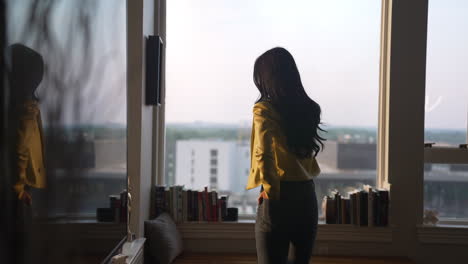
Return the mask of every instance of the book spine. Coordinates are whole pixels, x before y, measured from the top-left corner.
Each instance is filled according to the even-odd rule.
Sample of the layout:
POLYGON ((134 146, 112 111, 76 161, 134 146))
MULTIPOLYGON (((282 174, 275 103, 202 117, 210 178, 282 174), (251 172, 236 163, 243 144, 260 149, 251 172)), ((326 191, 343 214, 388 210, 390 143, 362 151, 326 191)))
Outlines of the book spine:
POLYGON ((366 226, 368 225, 367 221, 368 217, 368 193, 364 191, 361 192, 360 207, 360 225, 362 226, 366 226))
POLYGON ((356 195, 356 224, 357 226, 361 226, 361 192, 357 192, 356 195))
POLYGON ((219 206, 218 199, 218 193, 216 192, 214 192, 214 199, 213 204, 214 202, 214 207, 215 221, 219 221, 219 208, 218 204, 219 206))
POLYGON ((336 213, 336 209, 335 211, 336 204, 333 198, 331 197, 327 197, 326 206, 326 223, 329 224, 335 224, 336 222, 336 217, 335 219, 336 213))
POLYGON ((335 196, 335 224, 340 224, 341 222, 341 195, 338 193, 336 193, 335 196))
POLYGON ((198 192, 198 221, 204 221, 203 206, 203 192, 198 192))
POLYGON ((355 209, 355 193, 351 193, 353 194, 350 194, 350 224, 355 225, 355 211, 354 213, 355 209))
POLYGON ((389 192, 385 190, 380 192, 382 209, 381 222, 382 226, 388 226, 389 220, 389 207, 390 205, 389 192))
POLYGON ((343 198, 339 201, 341 201, 340 208, 341 212, 340 213, 341 219, 340 223, 342 224, 346 224, 346 199, 343 198))
POLYGON ((171 211, 170 208, 170 192, 169 190, 165 190, 165 194, 164 207, 164 211, 169 213, 169 215, 171 211))
POLYGON ((183 220, 183 214, 182 216, 183 208, 183 198, 182 187, 179 186, 177 189, 178 190, 177 193, 177 218, 178 222, 182 222, 183 220))
POLYGON ((187 210, 188 206, 187 201, 187 191, 183 190, 182 193, 182 221, 185 222, 187 221, 187 210))
POLYGON ((154 189, 154 212, 153 218, 158 216, 163 212, 165 211, 165 187, 163 186, 156 186, 152 189, 154 189))
POLYGON ((222 218, 221 217, 221 201, 218 197, 216 206, 217 208, 217 218, 218 222, 221 222, 222 218))
POLYGON ((368 197, 368 217, 367 222, 369 227, 370 227, 374 226, 374 220, 373 222, 374 216, 374 193, 372 189, 373 188, 369 188, 368 197))
POLYGON ((198 191, 194 191, 193 194, 194 198, 193 196, 194 210, 194 219, 192 220, 196 221, 199 221, 198 204, 198 191))
POLYGON ((187 191, 188 201, 188 221, 193 221, 193 203, 192 199, 193 199, 192 191, 190 190, 187 191))
POLYGON ((224 195, 222 198, 221 196, 221 219, 222 221, 226 220, 227 210, 227 199, 224 195))
POLYGON ((205 187, 205 191, 203 192, 204 196, 204 201, 203 199, 204 205, 205 221, 210 221, 210 209, 209 204, 210 206, 208 191, 208 187, 205 187))
POLYGON ((216 206, 217 194, 214 190, 213 192, 212 190, 211 195, 210 203, 211 207, 211 220, 214 222, 218 221, 217 220, 217 211, 216 206))

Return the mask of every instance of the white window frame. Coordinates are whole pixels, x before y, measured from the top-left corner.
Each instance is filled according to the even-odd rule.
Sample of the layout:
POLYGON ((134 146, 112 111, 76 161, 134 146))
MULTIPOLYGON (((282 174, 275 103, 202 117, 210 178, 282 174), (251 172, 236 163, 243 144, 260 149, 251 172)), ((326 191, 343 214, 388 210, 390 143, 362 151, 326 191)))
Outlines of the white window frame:
MULTIPOLYGON (((386 161, 388 141, 386 141, 388 132, 386 129, 388 126, 388 111, 387 107, 389 98, 388 94, 389 86, 389 66, 390 50, 389 33, 391 19, 389 15, 391 11, 391 0, 382 0, 381 17, 381 38, 380 73, 379 96, 379 111, 377 153, 376 186, 380 188, 388 188, 388 166, 386 161)), ((162 83, 162 101, 160 106, 154 108, 154 115, 158 117, 153 120, 153 137, 156 138, 153 149, 155 158, 152 163, 154 182, 163 186, 165 182, 164 170, 165 136, 165 105, 166 85, 165 81, 166 59, 166 48, 167 44, 166 35, 166 0, 156 0, 156 5, 160 7, 159 10, 155 28, 165 43, 163 47, 162 83)), ((250 220, 254 218, 241 215, 241 219, 250 220)))
MULTIPOLYGON (((428 254, 439 254, 421 250, 421 246, 427 242, 444 244, 453 234, 453 229, 433 227, 429 228, 422 226, 423 209, 424 163, 436 148, 428 152, 422 148, 424 141, 424 115, 428 0, 382 0, 382 8, 379 112, 377 158, 377 186, 391 189, 390 227, 358 227, 342 225, 319 225, 315 254, 367 255, 386 256, 390 255, 403 256, 410 256, 422 263, 426 263, 428 254)), ((186 223, 178 225, 188 249, 194 252, 239 252, 252 253, 256 250, 253 234, 253 222, 242 222, 236 223, 186 223)), ((159 116, 154 125, 160 132, 154 135, 159 143, 157 147, 158 158, 153 168, 157 168, 156 183, 164 185, 164 158, 159 156, 163 153, 164 135, 164 114, 165 102, 163 93, 163 103, 159 108, 159 116)), ((166 45, 170 45, 165 38, 166 0, 156 0, 161 8, 159 31, 166 45)), ((455 231, 459 237, 468 238, 468 228, 455 231)), ((464 244, 466 240, 460 239, 449 243, 464 244)), ((163 78, 163 91, 165 91, 165 83, 163 78)))

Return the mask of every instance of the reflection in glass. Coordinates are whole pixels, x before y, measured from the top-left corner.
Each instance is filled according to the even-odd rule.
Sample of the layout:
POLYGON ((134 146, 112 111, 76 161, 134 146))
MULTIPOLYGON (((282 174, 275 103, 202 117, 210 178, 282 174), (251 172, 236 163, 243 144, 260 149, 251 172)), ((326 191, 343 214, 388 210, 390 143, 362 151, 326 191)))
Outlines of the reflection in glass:
MULTIPOLYGON (((80 1, 43 1, 39 0, 11 1, 7 4, 7 30, 9 44, 19 43, 41 54, 44 64, 41 81, 37 88, 37 99, 31 106, 33 112, 42 113, 42 150, 45 168, 30 167, 43 172, 45 180, 44 186, 35 186, 26 181, 32 200, 28 226, 24 226, 25 241, 41 241, 24 248, 25 254, 38 263, 67 263, 73 259, 88 263, 99 262, 126 233, 124 212, 112 209, 111 221, 119 224, 113 229, 122 231, 110 233, 94 251, 97 259, 79 259, 91 249, 86 247, 89 241, 80 235, 94 232, 86 223, 97 223, 97 208, 121 208, 121 192, 127 188, 126 125, 126 0, 80 1), (66 239, 71 229, 62 223, 79 226, 84 232, 66 239), (80 249, 79 253, 70 249, 80 249)), ((18 91, 18 83, 11 77, 10 91, 18 91)), ((28 67, 29 74, 39 74, 38 70, 28 67)), ((11 64, 15 65, 16 57, 11 55, 11 64)), ((33 80, 29 76, 24 76, 23 81, 33 80)), ((18 195, 21 191, 20 184, 17 184, 18 195)))

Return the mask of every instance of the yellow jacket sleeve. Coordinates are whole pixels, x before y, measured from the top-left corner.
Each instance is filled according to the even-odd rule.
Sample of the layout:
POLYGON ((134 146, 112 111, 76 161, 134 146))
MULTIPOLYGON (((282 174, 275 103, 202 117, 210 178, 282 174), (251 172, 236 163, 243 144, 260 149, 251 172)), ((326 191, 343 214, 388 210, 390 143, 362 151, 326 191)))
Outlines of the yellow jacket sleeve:
POLYGON ((26 170, 28 165, 29 155, 29 146, 34 132, 34 128, 35 116, 30 115, 26 115, 21 117, 19 121, 19 126, 17 132, 17 139, 15 151, 16 152, 17 178, 14 188, 19 197, 21 197, 24 190, 24 186, 26 182, 26 170))
POLYGON ((264 189, 269 199, 279 199, 280 183, 280 177, 277 164, 277 157, 276 148, 278 147, 277 136, 279 125, 277 121, 272 118, 268 110, 258 107, 254 107, 254 131, 253 153, 252 158, 255 163, 264 189))

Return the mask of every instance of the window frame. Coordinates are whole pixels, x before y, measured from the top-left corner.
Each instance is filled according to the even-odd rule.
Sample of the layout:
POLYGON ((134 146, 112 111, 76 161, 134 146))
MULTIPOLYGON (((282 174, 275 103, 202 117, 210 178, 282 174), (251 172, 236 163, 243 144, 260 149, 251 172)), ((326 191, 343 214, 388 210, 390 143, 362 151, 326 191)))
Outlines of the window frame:
MULTIPOLYGON (((435 144, 429 143, 428 145, 424 145, 424 164, 445 164, 449 165, 456 164, 468 164, 468 148, 461 148, 462 143, 458 146, 437 146, 437 142, 433 143, 435 144)), ((468 218, 465 219, 461 218, 453 219, 455 218, 440 218, 438 224, 442 226, 446 225, 461 226, 468 226, 468 218)), ((467 142, 463 143, 465 144, 468 143, 468 126, 465 131, 467 134, 467 142)), ((423 175, 423 181, 424 179, 424 173, 423 175)), ((426 130, 426 127, 423 128, 426 130)), ((424 209, 424 203, 423 206, 424 209)))
MULTIPOLYGON (((379 106, 377 183, 379 187, 391 188, 391 201, 392 199, 390 226, 381 228, 359 227, 340 225, 320 225, 314 253, 322 255, 349 255, 400 256, 408 256, 420 263, 440 263, 440 250, 445 250, 447 245, 467 245, 468 228, 440 227, 422 227, 424 166, 426 151, 422 147, 424 140, 424 128, 425 52, 427 36, 427 8, 428 0, 413 1, 393 0, 382 0, 382 15, 379 106), (411 98, 405 98, 400 92, 412 88, 411 98), (432 243, 431 251, 424 250, 427 243, 432 243), (404 71, 412 72, 412 68, 418 71, 416 75, 408 74, 404 71), (409 105, 417 108, 416 113, 407 110, 413 109, 409 105), (406 126, 406 133, 401 133, 406 126), (366 240, 366 235, 373 240, 366 240), (400 111, 408 114, 403 116, 400 111)), ((255 253, 255 243, 253 235, 254 224, 241 221, 237 223, 185 223, 178 226, 187 249, 195 252, 234 252, 255 253)), ((154 151, 160 153, 154 161, 153 170, 156 184, 164 184, 164 136, 165 131, 164 114, 165 79, 163 74, 162 81, 163 93, 163 104, 153 111, 159 117, 153 119, 153 136, 157 138, 154 151)), ((159 33, 166 44, 165 33, 166 0, 155 0, 159 9, 159 33)), ((467 255, 463 247, 454 248, 452 258, 467 255)), ((165 62, 163 58, 163 73, 165 72, 165 62)))
MULTIPOLYGON (((410 166, 416 173, 412 182, 407 188, 402 188, 399 182, 402 176, 397 176, 398 171, 401 171, 404 166, 395 166, 396 162, 403 159, 396 157, 397 153, 402 153, 397 144, 404 144, 410 141, 399 136, 398 128, 409 122, 402 116, 398 116, 402 102, 413 102, 417 104, 418 113, 412 115, 417 123, 410 126, 417 129, 411 133, 411 139, 424 144, 424 110, 425 96, 416 96, 425 93, 425 87, 427 26, 427 1, 408 4, 418 7, 421 11, 412 8, 411 12, 418 13, 419 24, 416 26, 423 30, 419 35, 410 37, 419 43, 413 44, 410 49, 418 48, 424 51, 417 54, 417 62, 410 63, 416 68, 417 77, 413 77, 398 70, 398 67, 410 61, 403 57, 408 48, 400 44, 409 42, 402 39, 408 37, 407 32, 415 28, 405 29, 400 25, 406 22, 407 17, 403 13, 405 4, 394 0, 382 0, 381 11, 379 94, 377 140, 377 160, 376 187, 391 189, 393 199, 415 190, 417 198, 411 206, 417 212, 410 222, 417 225, 422 223, 423 197, 423 164, 430 159, 434 160, 436 156, 449 157, 453 160, 459 160, 468 157, 468 151, 460 156, 461 150, 454 150, 453 155, 444 156, 439 148, 417 150, 418 155, 404 163, 414 162, 421 165, 417 169, 415 164, 410 166), (418 87, 410 99, 402 97, 402 91, 408 83, 416 84, 418 87), (396 24, 399 32, 394 31, 396 24)), ((154 121, 157 132, 158 151, 156 179, 156 184, 164 184, 164 149, 160 147, 165 143, 165 124, 164 120, 165 98, 165 45, 163 51, 162 103, 157 108, 158 117, 154 121)), ((159 31, 165 44, 166 24, 166 0, 158 0, 160 8, 159 17, 159 31)), ((404 213, 394 206, 392 214, 402 215, 404 213)), ((395 219, 391 219, 390 223, 395 223, 395 219)), ((412 110, 415 106, 406 108, 412 110)), ((448 151, 445 147, 443 151, 448 151)), ((412 58, 416 58, 416 54, 412 58)))
MULTIPOLYGON (((380 117, 385 116, 387 111, 385 107, 387 99, 387 86, 382 84, 387 83, 387 68, 385 63, 380 62, 379 83, 379 95, 376 99, 379 101, 378 108, 378 115, 379 117, 377 126, 376 163, 376 169, 375 184, 377 188, 389 188, 388 182, 387 171, 384 169, 386 165, 385 159, 386 155, 385 133, 380 133, 385 129, 384 123, 380 117)), ((154 120, 154 126, 159 132, 153 134, 157 139, 158 145, 165 145, 165 130, 166 124, 165 122, 164 111, 166 104, 165 96, 166 92, 165 74, 166 70, 166 46, 171 43, 163 46, 162 81, 161 79, 162 95, 161 104, 156 107, 158 111, 155 110, 155 114, 158 113, 162 116, 154 120)), ((164 174, 165 170, 160 168, 165 167, 164 159, 165 149, 160 149, 157 151, 162 151, 157 154, 157 161, 155 161, 153 167, 158 167, 161 169, 156 172, 155 179, 155 183, 162 186, 166 183, 164 174)), ((166 36, 166 0, 155 0, 162 9, 158 12, 159 16, 159 31, 164 43, 167 43, 166 36)), ((384 4, 389 7, 391 0, 382 0, 381 13, 381 47, 380 56, 382 62, 382 43, 387 41, 387 34, 382 34, 383 30, 387 30, 387 27, 382 25, 388 25, 388 7, 384 9, 384 4)), ((219 150, 211 149, 209 154, 210 159, 217 158, 219 150), (215 155, 212 154, 215 150, 215 155)), ((238 215, 244 219, 255 219, 255 215, 238 215)))

